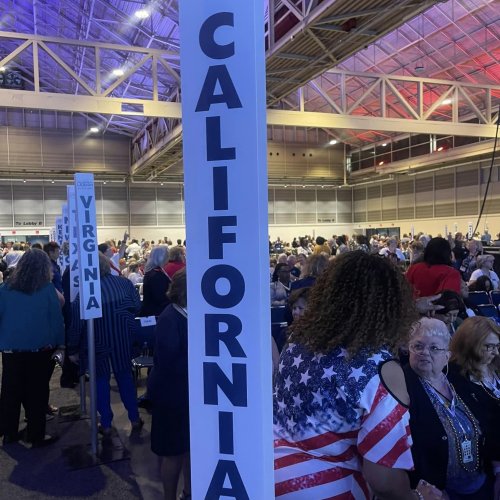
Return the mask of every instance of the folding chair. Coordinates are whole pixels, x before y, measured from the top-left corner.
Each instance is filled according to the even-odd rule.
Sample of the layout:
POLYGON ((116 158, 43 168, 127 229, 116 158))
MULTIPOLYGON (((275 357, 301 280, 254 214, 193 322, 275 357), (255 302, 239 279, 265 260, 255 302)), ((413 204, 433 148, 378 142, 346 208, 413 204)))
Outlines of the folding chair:
POLYGON ((500 291, 498 290, 492 290, 490 293, 491 302, 498 308, 498 307, 500 303, 500 291))
POLYGON ((153 367, 153 357, 155 338, 154 334, 156 326, 156 316, 149 316, 151 317, 135 318, 134 331, 132 337, 132 353, 133 357, 132 362, 132 366, 134 373, 136 384, 138 380, 143 367, 149 369, 153 367))
POLYGON ((476 292, 470 292, 468 298, 469 302, 475 306, 473 307, 476 307, 480 305, 489 304, 491 303, 490 297, 488 293, 485 291, 478 291, 476 292))
POLYGON ((288 324, 286 320, 286 306, 276 306, 271 308, 271 333, 276 343, 279 352, 281 352, 286 340, 286 328, 288 324))
POLYGON ((481 304, 476 306, 479 315, 482 316, 488 317, 497 321, 500 319, 499 316, 499 312, 496 306, 492 304, 481 304))

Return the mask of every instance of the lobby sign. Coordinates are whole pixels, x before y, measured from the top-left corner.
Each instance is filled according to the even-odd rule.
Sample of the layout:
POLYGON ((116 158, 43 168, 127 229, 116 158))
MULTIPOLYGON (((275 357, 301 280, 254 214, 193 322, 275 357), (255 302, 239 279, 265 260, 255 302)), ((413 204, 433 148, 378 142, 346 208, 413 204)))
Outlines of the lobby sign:
POLYGON ((97 236, 94 179, 93 174, 77 173, 74 177, 76 212, 78 248, 78 263, 80 294, 80 313, 81 319, 90 319, 102 317, 102 309, 97 236))
POLYGON ((182 0, 180 4, 182 100, 186 227, 189 250, 187 255, 191 456, 193 499, 235 498, 239 500, 274 498, 272 414, 271 350, 268 261, 265 75, 264 10, 262 3, 249 1, 211 0, 182 0), (252 266, 248 262, 248 255, 253 255, 252 266))
POLYGON ((75 189, 73 185, 67 185, 67 198, 69 222, 69 249, 70 281, 70 301, 73 302, 79 292, 79 282, 78 259, 78 228, 76 218, 76 206, 75 189))

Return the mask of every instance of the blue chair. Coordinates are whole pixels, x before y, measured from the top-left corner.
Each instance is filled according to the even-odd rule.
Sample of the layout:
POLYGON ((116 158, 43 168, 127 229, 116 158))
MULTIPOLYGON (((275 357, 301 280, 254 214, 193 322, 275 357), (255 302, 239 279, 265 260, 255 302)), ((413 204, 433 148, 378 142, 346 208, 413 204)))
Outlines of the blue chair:
POLYGON ((497 321, 500 319, 499 317, 499 313, 498 309, 495 305, 491 304, 482 304, 477 306, 478 315, 488 317, 497 321))
POLYGON ((286 342, 287 323, 286 316, 286 306, 276 306, 271 308, 271 333, 276 343, 279 352, 281 353, 283 347, 286 342))
POLYGON ((498 307, 500 303, 500 291, 498 290, 494 290, 490 292, 490 294, 491 302, 496 306, 498 307))
POLYGON ((480 305, 489 304, 491 304, 491 302, 489 294, 485 291, 479 291, 475 292, 470 292, 468 298, 469 302, 475 306, 476 307, 480 305))
POLYGON ((271 322, 272 324, 281 323, 286 323, 285 316, 285 306, 273 306, 275 307, 271 307, 271 322))

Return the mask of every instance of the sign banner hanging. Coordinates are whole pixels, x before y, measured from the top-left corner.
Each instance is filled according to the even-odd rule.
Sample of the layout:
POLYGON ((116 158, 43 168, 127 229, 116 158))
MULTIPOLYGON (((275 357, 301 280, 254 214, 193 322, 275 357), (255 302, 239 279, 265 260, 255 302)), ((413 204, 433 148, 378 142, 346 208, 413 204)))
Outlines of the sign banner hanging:
POLYGON ((78 250, 78 259, 80 303, 80 311, 81 319, 89 319, 102 317, 102 310, 98 252, 97 245, 97 234, 94 180, 93 174, 77 173, 74 177, 76 210, 78 250))
POLYGON ((186 226, 189 249, 187 265, 188 295, 189 364, 191 455, 193 499, 211 498, 263 499, 274 498, 272 416, 271 350, 268 261, 265 73, 264 28, 264 8, 260 2, 223 0, 182 0, 180 4, 182 101, 186 226), (247 266, 249 253, 257 258, 255 265, 247 266), (200 343, 200 324, 203 330, 200 343))
POLYGON ((70 302, 73 302, 79 292, 78 252, 78 228, 76 218, 76 206, 75 189, 73 185, 68 185, 67 188, 68 215, 69 219, 69 254, 70 276, 70 302))
POLYGON ((60 251, 62 262, 61 269, 61 273, 65 273, 64 272, 69 263, 69 254, 68 250, 69 234, 69 222, 68 205, 67 203, 63 205, 62 210, 63 235, 63 242, 61 248, 61 253, 60 251))
POLYGON ((56 217, 55 226, 56 231, 55 236, 55 241, 59 246, 61 249, 57 263, 61 268, 62 270, 63 262, 62 246, 63 244, 63 217, 56 217))

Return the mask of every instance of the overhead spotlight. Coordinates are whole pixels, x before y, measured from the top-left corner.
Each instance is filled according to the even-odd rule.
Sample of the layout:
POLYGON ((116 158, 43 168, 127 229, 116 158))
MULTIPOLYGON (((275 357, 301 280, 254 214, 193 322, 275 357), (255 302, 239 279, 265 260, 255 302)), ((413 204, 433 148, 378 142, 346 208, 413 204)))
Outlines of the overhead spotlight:
POLYGON ((165 184, 162 182, 161 181, 160 186, 163 186, 165 184))
POLYGON ((450 105, 452 103, 452 99, 446 99, 442 101, 442 105, 450 105))
POLYGON ((99 128, 95 126, 94 126, 89 129, 91 133, 97 133, 99 132, 99 128))
POLYGON ((384 165, 384 161, 381 161, 377 164, 380 166, 384 165))
POLYGON ((307 186, 303 185, 302 184, 302 188, 305 188, 307 186))
POLYGON ((138 10, 134 13, 135 17, 141 20, 148 18, 150 15, 149 11, 145 9, 141 9, 139 10, 138 10))
POLYGON ((103 181, 103 185, 106 185, 107 183, 107 181, 103 181))
POLYGON ((330 140, 329 143, 330 145, 334 145, 338 143, 338 141, 334 139, 332 140, 330 140))
POLYGON ((113 75, 119 77, 123 76, 125 72, 124 71, 123 69, 119 68, 115 69, 112 72, 113 75))
POLYGON ((382 146, 382 147, 386 147, 387 145, 387 143, 383 143, 382 146))
POLYGON ((289 185, 284 185, 284 188, 287 188, 288 186, 289 185))
POLYGON ((321 185, 321 187, 323 190, 325 186, 323 185, 321 185))
POLYGON ((55 182, 55 180, 51 180, 51 183, 54 184, 55 182))
POLYGON ((26 183, 27 182, 26 179, 23 179, 23 183, 26 183))
POLYGON ((445 147, 441 146, 437 148, 437 151, 440 152, 444 150, 444 148, 445 147))
POLYGON ((6 66, 0 66, 0 72, 4 72, 8 69, 7 68, 6 66))

